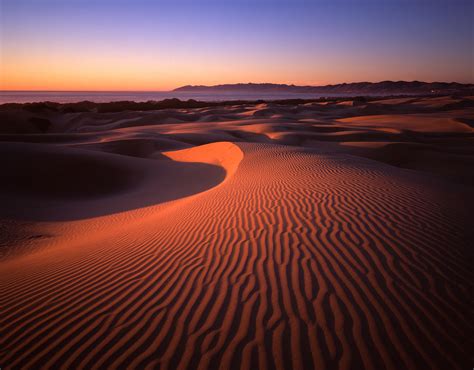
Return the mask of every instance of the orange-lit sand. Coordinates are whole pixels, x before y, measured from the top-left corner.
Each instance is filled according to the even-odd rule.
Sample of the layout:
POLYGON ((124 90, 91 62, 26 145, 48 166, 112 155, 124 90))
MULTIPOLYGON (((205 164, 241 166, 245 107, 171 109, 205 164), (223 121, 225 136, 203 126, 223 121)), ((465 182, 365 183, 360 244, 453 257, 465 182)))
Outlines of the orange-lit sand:
POLYGON ((148 368, 179 369, 464 369, 472 367, 473 325, 469 301, 473 283, 472 254, 473 157, 473 108, 448 107, 427 98, 363 104, 308 104, 296 106, 254 105, 148 112, 49 114, 53 125, 47 134, 26 133, 0 135, 2 260, 0 264, 0 364, 2 368, 63 369, 148 368))

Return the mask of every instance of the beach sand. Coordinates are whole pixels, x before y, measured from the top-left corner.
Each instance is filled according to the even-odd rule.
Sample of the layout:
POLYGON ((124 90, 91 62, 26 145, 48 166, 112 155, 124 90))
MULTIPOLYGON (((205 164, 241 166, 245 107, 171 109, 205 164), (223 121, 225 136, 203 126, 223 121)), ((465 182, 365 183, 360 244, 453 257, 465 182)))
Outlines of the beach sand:
POLYGON ((283 105, 274 103, 246 104, 204 108, 110 113, 31 111, 0 112, 4 123, 0 130, 0 242, 2 257, 0 263, 0 366, 4 369, 93 369, 116 368, 215 369, 471 369, 474 327, 470 298, 473 286, 474 98, 397 98, 366 102, 351 101, 283 105))

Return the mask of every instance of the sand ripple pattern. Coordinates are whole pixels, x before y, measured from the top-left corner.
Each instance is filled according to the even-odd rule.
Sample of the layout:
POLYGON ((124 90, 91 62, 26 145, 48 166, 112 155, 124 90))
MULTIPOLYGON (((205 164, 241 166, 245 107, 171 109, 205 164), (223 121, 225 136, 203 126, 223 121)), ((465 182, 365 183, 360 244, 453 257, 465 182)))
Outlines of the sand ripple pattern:
POLYGON ((239 144, 245 156, 236 172, 220 185, 206 192, 173 202, 171 206, 148 212, 141 222, 99 241, 87 242, 70 254, 52 250, 48 259, 23 258, 20 262, 11 261, 2 265, 0 332, 2 340, 0 358, 1 368, 22 369, 103 369, 107 368, 208 369, 459 369, 472 367, 473 323, 467 302, 473 279, 472 269, 465 257, 466 236, 462 213, 425 180, 413 173, 355 157, 318 155, 313 152, 264 144, 239 144))

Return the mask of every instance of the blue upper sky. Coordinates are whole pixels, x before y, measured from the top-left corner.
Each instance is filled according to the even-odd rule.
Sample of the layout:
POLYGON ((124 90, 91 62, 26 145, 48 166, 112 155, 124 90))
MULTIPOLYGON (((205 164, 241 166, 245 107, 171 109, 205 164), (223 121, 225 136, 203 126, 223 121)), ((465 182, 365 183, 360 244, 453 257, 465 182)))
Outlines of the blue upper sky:
POLYGON ((299 0, 286 1, 274 0, 166 1, 134 0, 1 0, 1 88, 136 89, 166 89, 185 84, 206 84, 255 81, 306 84, 321 84, 359 81, 410 80, 474 82, 473 70, 474 60, 474 0, 341 0, 337 1, 299 0))

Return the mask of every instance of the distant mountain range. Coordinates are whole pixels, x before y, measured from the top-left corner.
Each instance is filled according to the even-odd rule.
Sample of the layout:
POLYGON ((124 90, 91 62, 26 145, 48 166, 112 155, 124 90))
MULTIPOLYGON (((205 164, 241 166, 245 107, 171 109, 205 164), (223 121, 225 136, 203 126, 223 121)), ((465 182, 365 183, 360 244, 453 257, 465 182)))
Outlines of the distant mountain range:
POLYGON ((417 81, 384 81, 375 83, 367 82, 349 83, 321 86, 300 86, 283 84, 261 83, 247 83, 227 84, 210 86, 198 85, 189 85, 180 87, 172 91, 187 92, 205 92, 210 93, 229 92, 256 93, 260 92, 265 93, 280 93, 329 94, 368 95, 414 94, 429 94, 452 93, 474 91, 474 84, 469 84, 438 82, 434 82, 430 83, 417 81))

